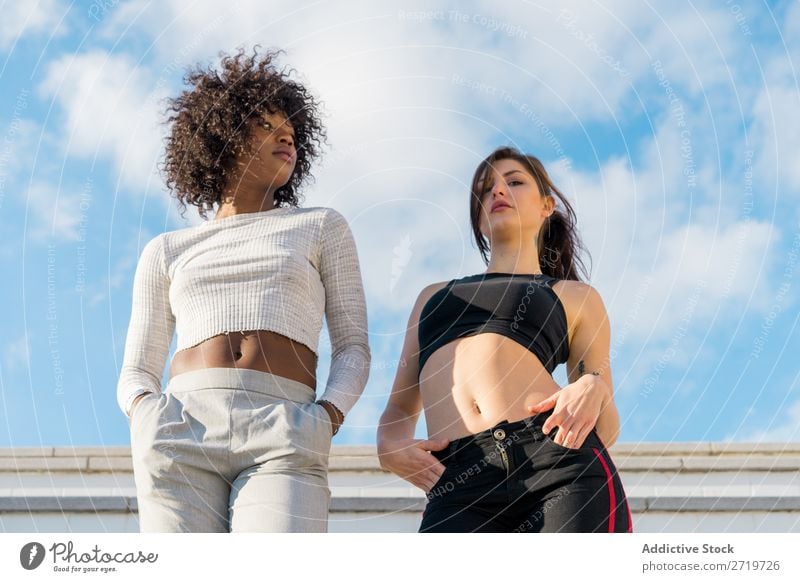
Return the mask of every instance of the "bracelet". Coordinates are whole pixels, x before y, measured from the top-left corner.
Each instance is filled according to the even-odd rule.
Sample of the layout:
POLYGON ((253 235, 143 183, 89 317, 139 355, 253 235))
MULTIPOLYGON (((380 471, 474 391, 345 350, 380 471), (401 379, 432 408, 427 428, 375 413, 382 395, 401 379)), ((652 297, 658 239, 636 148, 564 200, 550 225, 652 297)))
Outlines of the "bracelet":
POLYGON ((129 396, 125 404, 125 412, 126 416, 130 419, 131 412, 132 412, 131 408, 133 404, 134 400, 140 396, 146 394, 150 394, 154 393, 153 390, 142 388, 138 388, 129 396))

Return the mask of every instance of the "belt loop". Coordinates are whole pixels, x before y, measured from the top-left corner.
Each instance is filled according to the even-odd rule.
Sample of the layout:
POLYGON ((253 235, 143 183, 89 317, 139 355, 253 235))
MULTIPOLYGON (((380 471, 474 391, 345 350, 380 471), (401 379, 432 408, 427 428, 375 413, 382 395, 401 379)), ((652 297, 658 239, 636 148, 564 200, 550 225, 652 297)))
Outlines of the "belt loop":
POLYGON ((541 439, 541 434, 542 432, 540 426, 542 421, 540 415, 536 415, 525 418, 526 432, 532 437, 535 442, 541 439))
POLYGON ((525 430, 526 434, 534 441, 538 440, 539 438, 536 424, 530 420, 526 418, 526 423, 525 430))

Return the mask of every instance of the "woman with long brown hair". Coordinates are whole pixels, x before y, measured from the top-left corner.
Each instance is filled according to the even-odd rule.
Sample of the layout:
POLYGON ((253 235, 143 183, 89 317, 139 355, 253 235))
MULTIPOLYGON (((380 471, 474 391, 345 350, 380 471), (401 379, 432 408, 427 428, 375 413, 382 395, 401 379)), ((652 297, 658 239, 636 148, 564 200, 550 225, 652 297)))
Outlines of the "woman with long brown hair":
POLYGON ((426 491, 428 500, 420 527, 420 532, 632 532, 630 513, 622 484, 607 448, 617 440, 620 419, 614 403, 609 354, 610 330, 606 310, 595 288, 579 280, 579 270, 584 273, 574 211, 565 196, 554 185, 539 159, 507 147, 498 149, 480 163, 472 180, 470 214, 474 238, 488 267, 486 272, 429 285, 420 292, 409 318, 401 361, 378 431, 378 452, 381 466, 426 491), (567 363, 569 385, 560 388, 551 375, 560 363, 567 363), (413 439, 418 414, 424 409, 429 438, 413 439))

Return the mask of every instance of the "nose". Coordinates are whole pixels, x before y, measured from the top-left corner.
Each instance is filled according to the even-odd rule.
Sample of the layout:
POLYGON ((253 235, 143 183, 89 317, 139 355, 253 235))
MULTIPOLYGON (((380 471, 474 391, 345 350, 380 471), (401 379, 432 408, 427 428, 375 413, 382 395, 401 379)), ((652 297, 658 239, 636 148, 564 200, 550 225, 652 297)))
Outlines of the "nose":
POLYGON ((498 197, 501 193, 503 197, 507 196, 505 181, 501 179, 497 179, 493 184, 491 190, 492 198, 494 199, 498 197))
POLYGON ((292 147, 294 146, 294 141, 292 137, 289 133, 284 133, 280 136, 279 140, 280 142, 289 146, 292 147))

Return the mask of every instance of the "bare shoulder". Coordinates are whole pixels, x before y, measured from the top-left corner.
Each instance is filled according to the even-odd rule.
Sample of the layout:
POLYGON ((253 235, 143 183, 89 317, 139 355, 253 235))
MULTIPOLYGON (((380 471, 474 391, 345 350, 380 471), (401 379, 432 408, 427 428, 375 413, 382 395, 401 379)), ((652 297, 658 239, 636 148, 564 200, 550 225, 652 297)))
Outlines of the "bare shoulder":
POLYGON ((560 280, 553 284, 553 288, 562 300, 572 302, 576 301, 580 303, 589 301, 593 302, 601 300, 599 292, 591 285, 582 281, 570 280, 560 280))
POLYGON ((397 375, 395 381, 395 387, 409 387, 417 385, 419 370, 419 356, 418 327, 424 306, 436 292, 446 286, 448 282, 438 282, 426 286, 419 292, 408 319, 407 328, 401 354, 401 360, 405 365, 398 367, 397 375))
POLYGON ((424 287, 419 293, 412 311, 412 319, 417 319, 424 306, 436 292, 446 287, 449 281, 443 281, 430 284, 424 287))
POLYGON ((595 317, 602 316, 605 312, 605 307, 599 292, 591 285, 582 281, 568 280, 561 280, 553 284, 553 290, 558 296, 565 310, 571 331, 583 317, 595 317))
POLYGON ((420 291, 419 298, 429 298, 438 291, 446 287, 449 281, 443 281, 430 284, 425 287, 420 291))

